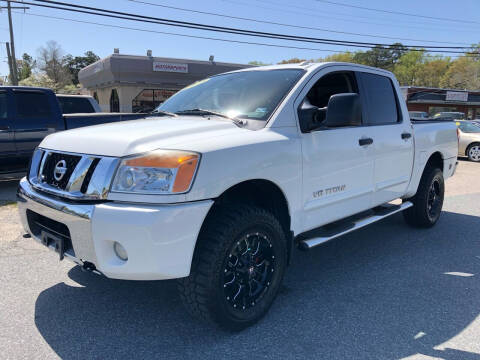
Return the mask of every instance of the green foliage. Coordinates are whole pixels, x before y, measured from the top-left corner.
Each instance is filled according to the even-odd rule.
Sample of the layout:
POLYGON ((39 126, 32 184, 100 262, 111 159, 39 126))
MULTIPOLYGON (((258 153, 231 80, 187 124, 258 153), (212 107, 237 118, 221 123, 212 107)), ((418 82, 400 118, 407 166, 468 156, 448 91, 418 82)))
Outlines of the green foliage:
POLYGON ((55 89, 56 85, 54 81, 46 74, 40 74, 36 73, 38 74, 33 74, 27 78, 24 79, 19 82, 19 85, 23 86, 42 87, 48 88, 55 89))
POLYGON ((408 51, 402 55, 395 65, 393 70, 398 80, 401 85, 415 85, 419 86, 417 79, 419 72, 425 61, 425 51, 408 51))
POLYGON ((73 56, 69 54, 63 57, 63 59, 68 70, 72 77, 72 81, 75 85, 79 84, 78 75, 79 71, 83 68, 99 60, 101 58, 91 51, 84 52, 84 56, 73 56))
POLYGON ((348 62, 350 63, 354 62, 354 53, 350 52, 347 52, 343 53, 338 53, 329 55, 324 58, 321 58, 316 61, 320 62, 348 62))
POLYGON ((285 64, 300 63, 306 61, 306 59, 293 58, 288 60, 283 60, 277 64, 285 64))
POLYGON ((271 64, 264 63, 260 61, 252 61, 248 62, 249 65, 260 66, 264 66, 269 65, 271 64))
POLYGON ((64 55, 60 45, 54 41, 48 41, 46 45, 38 49, 38 55, 35 61, 29 54, 23 54, 22 60, 18 60, 19 78, 19 84, 25 86, 30 86, 52 88, 56 93, 78 94, 81 88, 78 79, 78 73, 83 67, 87 66, 100 59, 96 54, 91 51, 85 52, 83 56, 64 55))
POLYGON ((386 48, 380 46, 376 46, 373 48, 364 52, 362 51, 355 52, 353 58, 353 62, 369 66, 382 68, 391 71, 399 60, 405 53, 406 51, 402 44, 396 43, 386 48))
MULTIPOLYGON (((365 51, 338 53, 317 59, 318 62, 327 62, 331 61, 356 63, 369 66, 381 68, 391 71, 396 75, 400 85, 434 87, 446 87, 456 89, 465 89, 476 90, 480 89, 480 44, 473 44, 468 54, 454 59, 442 56, 433 56, 423 49, 413 50, 407 50, 400 42, 387 47, 377 46, 365 51)), ((287 60, 283 60, 278 64, 298 63, 305 60, 294 58, 287 60)))
POLYGON ((456 59, 451 65, 448 70, 442 78, 441 85, 443 87, 459 89, 480 89, 480 61, 471 57, 463 56, 456 59))
POLYGON ((78 85, 68 84, 61 86, 50 78, 47 74, 43 73, 35 73, 27 78, 20 81, 19 84, 21 86, 25 86, 38 87, 49 88, 53 90, 57 93, 68 94, 79 94, 81 87, 78 85))
POLYGON ((33 57, 26 53, 24 53, 21 60, 17 60, 17 66, 18 70, 19 80, 20 81, 27 78, 31 76, 32 72, 36 65, 36 61, 33 58, 33 57))

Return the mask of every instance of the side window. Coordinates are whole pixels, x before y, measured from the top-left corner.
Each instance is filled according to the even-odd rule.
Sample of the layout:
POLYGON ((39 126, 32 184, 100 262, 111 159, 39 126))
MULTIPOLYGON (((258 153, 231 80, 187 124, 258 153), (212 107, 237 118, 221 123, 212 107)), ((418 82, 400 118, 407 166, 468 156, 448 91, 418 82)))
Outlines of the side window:
POLYGON ((5 123, 5 122, 7 119, 7 93, 3 91, 4 92, 0 92, 0 124, 5 123))
POLYGON ((324 76, 315 83, 306 96, 311 105, 321 108, 327 107, 329 99, 333 95, 341 93, 358 93, 354 75, 352 72, 334 72, 324 76))
POLYGON ((79 97, 63 97, 61 96, 57 98, 60 104, 63 114, 82 113, 91 113, 95 112, 89 100, 85 98, 79 97))
POLYGON ((16 107, 17 115, 17 119, 33 119, 37 118, 42 119, 47 118, 51 116, 51 112, 50 105, 48 97, 45 93, 37 92, 24 92, 16 91, 15 94, 16 107))
POLYGON ((359 73, 361 80, 363 93, 367 103, 367 108, 366 123, 371 125, 390 124, 398 123, 400 119, 399 113, 397 105, 397 100, 392 82, 388 77, 369 73, 359 73))

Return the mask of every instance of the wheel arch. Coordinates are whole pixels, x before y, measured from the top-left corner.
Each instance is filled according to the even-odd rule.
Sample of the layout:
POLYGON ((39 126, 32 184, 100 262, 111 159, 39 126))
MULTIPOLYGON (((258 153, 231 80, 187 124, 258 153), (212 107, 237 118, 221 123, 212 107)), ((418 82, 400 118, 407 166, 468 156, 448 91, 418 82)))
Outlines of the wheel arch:
POLYGON ((445 163, 444 158, 442 154, 439 150, 435 150, 428 157, 424 155, 419 157, 421 158, 414 163, 413 175, 406 193, 402 199, 408 199, 414 196, 416 193, 422 177, 423 177, 427 169, 432 167, 440 169, 444 174, 444 167, 445 163))
POLYGON ((286 196, 283 190, 276 184, 270 180, 262 179, 249 179, 236 184, 223 191, 214 201, 214 203, 207 214, 201 227, 200 234, 204 228, 222 205, 231 204, 251 204, 262 208, 272 213, 279 221, 285 233, 287 240, 288 258, 289 262, 293 246, 293 234, 291 230, 291 214, 289 204, 286 196))
POLYGON ((444 160, 442 155, 441 152, 437 151, 433 153, 432 153, 426 163, 423 169, 422 174, 430 167, 437 168, 444 172, 444 160))

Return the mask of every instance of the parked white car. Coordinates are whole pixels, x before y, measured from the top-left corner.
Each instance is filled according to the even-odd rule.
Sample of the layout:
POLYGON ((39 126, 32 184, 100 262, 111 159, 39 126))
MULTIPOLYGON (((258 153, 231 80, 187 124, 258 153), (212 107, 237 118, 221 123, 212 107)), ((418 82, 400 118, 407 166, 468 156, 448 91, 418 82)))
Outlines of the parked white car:
POLYGON ((29 175, 21 181, 18 192, 19 210, 24 228, 33 238, 87 269, 115 279, 142 280, 178 279, 180 295, 190 313, 230 329, 241 329, 254 323, 266 313, 277 294, 294 246, 306 250, 401 211, 408 224, 431 228, 440 217, 444 195, 444 180, 453 175, 456 167, 458 147, 455 122, 411 122, 394 74, 383 70, 346 63, 305 63, 252 68, 219 75, 197 82, 174 95, 157 109, 159 117, 77 129, 47 136, 34 155, 29 175), (400 204, 390 204, 395 199, 403 199, 400 204))
POLYGON ((473 121, 457 121, 456 123, 458 127, 459 139, 459 156, 466 156, 472 161, 476 162, 480 162, 480 123, 473 121))

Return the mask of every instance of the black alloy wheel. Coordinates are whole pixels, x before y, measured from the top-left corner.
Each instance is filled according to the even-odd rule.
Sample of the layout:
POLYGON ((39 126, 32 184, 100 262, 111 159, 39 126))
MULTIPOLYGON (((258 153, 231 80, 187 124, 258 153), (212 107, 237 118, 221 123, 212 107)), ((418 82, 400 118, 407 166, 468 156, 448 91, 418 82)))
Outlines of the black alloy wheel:
POLYGON ((267 235, 263 233, 256 232, 247 234, 239 241, 234 244, 226 260, 224 271, 223 281, 224 293, 227 303, 235 309, 242 310, 246 310, 256 305, 262 298, 268 290, 275 270, 275 258, 273 246, 267 235))

